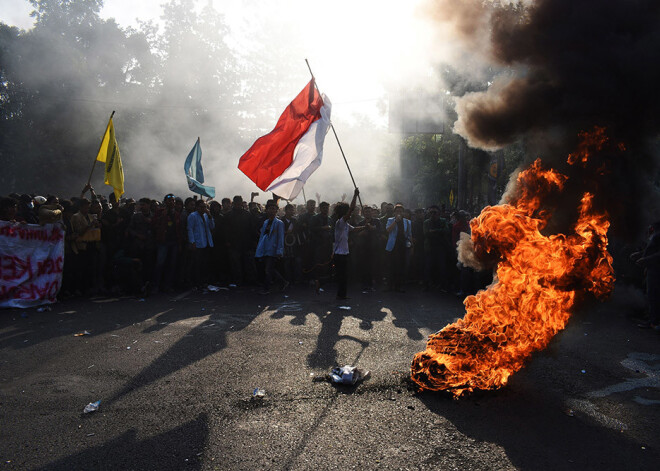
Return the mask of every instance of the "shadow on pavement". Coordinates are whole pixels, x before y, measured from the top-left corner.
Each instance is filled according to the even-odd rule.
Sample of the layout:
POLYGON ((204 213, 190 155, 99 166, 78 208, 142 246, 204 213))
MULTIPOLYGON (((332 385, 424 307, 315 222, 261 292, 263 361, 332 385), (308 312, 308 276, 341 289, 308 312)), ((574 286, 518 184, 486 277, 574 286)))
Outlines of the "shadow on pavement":
MULTIPOLYGON (((560 400, 537 390, 523 390, 520 385, 510 386, 498 391, 479 393, 472 397, 456 401, 443 393, 423 392, 417 396, 431 411, 447 419, 463 434, 475 440, 496 444, 502 447, 515 467, 524 470, 593 470, 618 469, 655 470, 660 462, 658 451, 648 447, 644 450, 639 444, 627 439, 621 431, 601 427, 590 422, 584 417, 567 415, 560 400)), ((441 452, 446 459, 447 452, 444 448, 441 452)))
POLYGON ((91 338, 112 332, 149 319, 164 309, 182 310, 185 306, 181 303, 171 302, 168 298, 157 296, 146 300, 132 297, 114 298, 79 298, 62 302, 49 306, 52 311, 38 312, 35 308, 0 311, 0 332, 0 343, 0 349, 9 348, 17 350, 28 347, 60 337, 71 336, 80 332, 88 331, 91 338), (112 311, 112 316, 100 317, 94 311, 109 305, 117 305, 123 308, 112 311))
POLYGON ((130 430, 100 446, 92 447, 39 468, 39 470, 64 470, 107 469, 118 470, 122 469, 195 470, 202 469, 201 455, 208 440, 209 433, 208 418, 206 414, 200 414, 197 418, 176 428, 156 436, 140 440, 135 430, 130 430))
MULTIPOLYGON (((169 324, 186 319, 197 317, 208 317, 182 337, 165 352, 154 360, 135 376, 119 391, 107 400, 107 405, 136 390, 159 380, 222 350, 227 346, 227 334, 229 327, 226 314, 182 308, 166 310, 155 318, 156 324, 145 329, 142 333, 152 333, 169 324)), ((231 332, 239 331, 248 325, 262 312, 257 309, 247 309, 231 326, 231 332)), ((222 299, 210 300, 208 306, 214 305, 218 306, 222 305, 222 299)))
MULTIPOLYGON (((332 307, 327 310, 325 315, 319 316, 321 326, 315 350, 308 355, 307 359, 307 363, 310 367, 315 368, 327 369, 331 367, 338 366, 338 362, 336 346, 339 341, 344 340, 349 340, 355 342, 361 346, 361 349, 357 356, 350 364, 357 365, 360 357, 364 350, 369 346, 370 342, 350 335, 340 335, 340 330, 345 317, 354 317, 360 319, 360 311, 356 309, 351 311, 340 309, 337 307, 332 307)), ((381 319, 386 315, 383 312, 381 319)))

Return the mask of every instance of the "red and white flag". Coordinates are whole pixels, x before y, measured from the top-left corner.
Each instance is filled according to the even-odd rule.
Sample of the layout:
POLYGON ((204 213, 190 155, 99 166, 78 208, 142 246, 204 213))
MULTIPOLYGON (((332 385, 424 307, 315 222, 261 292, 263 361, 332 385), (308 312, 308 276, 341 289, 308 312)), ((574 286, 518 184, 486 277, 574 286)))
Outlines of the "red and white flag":
POLYGON ((330 125, 331 104, 327 97, 319 95, 312 78, 308 84, 288 106, 281 115, 274 129, 268 134, 259 138, 240 159, 238 168, 253 181, 261 190, 271 192, 287 200, 293 200, 299 194, 308 178, 321 165, 324 140, 330 125))

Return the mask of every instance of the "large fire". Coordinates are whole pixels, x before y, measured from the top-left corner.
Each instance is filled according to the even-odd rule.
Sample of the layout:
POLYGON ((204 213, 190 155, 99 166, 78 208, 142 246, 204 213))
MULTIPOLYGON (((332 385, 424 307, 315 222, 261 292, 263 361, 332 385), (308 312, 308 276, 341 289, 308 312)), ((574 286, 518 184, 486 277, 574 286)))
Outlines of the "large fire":
MULTIPOLYGON (((593 194, 585 192, 580 201, 578 218, 570 234, 543 235, 543 231, 552 215, 544 207, 543 202, 562 191, 568 177, 550 169, 544 169, 540 160, 536 160, 531 167, 518 175, 518 193, 505 204, 486 208, 470 223, 475 255, 480 260, 497 260, 495 280, 487 289, 465 299, 466 315, 429 337, 426 350, 415 355, 411 367, 411 379, 424 389, 449 391, 456 397, 476 389, 485 390, 498 388, 506 384, 510 375, 520 369, 533 353, 546 347, 553 336, 565 327, 578 295, 589 292, 602 300, 612 291, 614 282, 612 259, 607 250, 608 217, 593 210, 593 194)), ((582 135, 582 143, 576 153, 569 156, 569 164, 585 163, 591 154, 600 150, 607 138, 600 127, 593 132, 582 135)))

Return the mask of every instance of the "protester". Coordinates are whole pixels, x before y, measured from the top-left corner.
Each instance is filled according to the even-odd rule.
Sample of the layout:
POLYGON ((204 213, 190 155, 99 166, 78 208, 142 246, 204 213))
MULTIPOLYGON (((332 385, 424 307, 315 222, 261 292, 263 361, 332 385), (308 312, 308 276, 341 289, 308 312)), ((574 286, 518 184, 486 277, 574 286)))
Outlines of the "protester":
POLYGON ((10 197, 4 197, 0 199, 0 220, 3 221, 15 222, 18 210, 18 204, 16 200, 10 197))
POLYGON ((404 209, 403 204, 397 204, 394 208, 394 217, 388 218, 386 228, 388 235, 386 250, 390 255, 390 276, 388 288, 389 291, 404 292, 403 286, 407 254, 412 245, 411 221, 403 217, 404 209))
POLYGON ((210 251, 213 246, 212 231, 215 226, 213 219, 209 217, 208 209, 204 200, 200 199, 196 201, 196 211, 188 216, 188 229, 187 227, 188 240, 191 251, 191 280, 194 287, 202 288, 203 283, 207 282, 208 272, 208 263, 210 259, 210 251))
POLYGON ((648 321, 640 325, 640 327, 652 328, 660 333, 660 221, 657 221, 648 228, 648 241, 644 250, 631 255, 638 265, 646 269, 646 287, 649 315, 648 321))
POLYGON ((329 216, 329 204, 326 202, 321 202, 319 206, 320 213, 311 218, 310 223, 311 245, 314 251, 314 259, 313 276, 316 292, 319 293, 321 289, 321 281, 328 277, 330 265, 332 257, 332 242, 333 244, 332 222, 329 216))
POLYGON ((281 282, 281 290, 283 291, 289 286, 289 282, 281 275, 277 268, 277 261, 282 258, 284 253, 284 223, 276 217, 278 209, 277 204, 271 200, 266 204, 266 219, 261 227, 259 241, 255 253, 255 257, 263 260, 265 273, 264 282, 264 288, 261 294, 269 294, 273 282, 275 278, 281 282))
POLYGON ((358 234, 356 243, 359 272, 363 291, 372 291, 375 287, 374 281, 377 274, 378 261, 380 254, 380 234, 381 230, 380 221, 373 217, 374 209, 368 206, 363 206, 363 213, 364 219, 357 225, 365 229, 358 234))
POLYGON ((353 197, 350 206, 344 202, 340 202, 336 204, 334 211, 335 226, 334 235, 335 240, 333 253, 336 279, 337 285, 337 300, 347 300, 348 270, 349 246, 348 242, 349 236, 349 231, 356 229, 348 223, 351 215, 355 208, 357 198, 359 194, 358 188, 355 188, 353 197))
POLYGON ((143 282, 148 292, 155 260, 155 242, 153 238, 153 232, 151 208, 151 199, 142 197, 139 201, 139 211, 133 214, 131 218, 127 229, 128 239, 128 255, 132 258, 138 258, 142 261, 143 282))
POLYGON ((316 201, 311 199, 306 201, 306 212, 298 217, 298 231, 300 243, 302 244, 301 252, 302 272, 307 275, 309 279, 313 279, 314 255, 314 247, 311 241, 311 222, 316 213, 316 201))
POLYGON ((37 212, 39 223, 40 225, 56 223, 62 221, 62 208, 59 203, 59 199, 55 196, 51 195, 46 200, 45 198, 44 203, 39 205, 37 212))
POLYGON ((210 215, 214 222, 214 228, 212 231, 213 243, 210 275, 212 280, 223 283, 227 282, 228 276, 227 250, 225 240, 225 216, 222 209, 222 205, 216 201, 211 201, 209 205, 210 215))
POLYGON ((100 230, 98 226, 98 222, 90 216, 89 212, 91 204, 87 198, 81 198, 78 212, 71 217, 71 227, 72 231, 76 236, 73 241, 72 247, 72 251, 74 255, 74 269, 75 287, 79 292, 93 294, 95 275, 95 270, 97 266, 97 259, 98 254, 93 245, 94 242, 100 240, 100 230))
POLYGON ((448 290, 448 279, 446 271, 447 265, 447 250, 449 243, 449 227, 447 222, 444 218, 440 217, 441 211, 437 205, 431 205, 428 210, 429 218, 424 221, 423 225, 423 229, 425 237, 425 266, 424 289, 428 291, 433 283, 437 283, 438 287, 443 290, 448 290))
POLYGON ((163 200, 163 206, 157 209, 152 221, 152 224, 156 242, 156 260, 152 277, 152 288, 154 292, 159 290, 165 292, 172 292, 176 274, 177 260, 180 248, 183 238, 183 233, 180 216, 175 209, 175 198, 173 194, 167 194, 163 200))
POLYGON ((287 204, 284 209, 286 213, 280 218, 284 225, 284 253, 283 257, 284 275, 287 281, 291 284, 295 283, 299 276, 299 260, 297 252, 298 244, 298 234, 296 230, 296 226, 297 222, 294 216, 295 207, 291 204, 287 204))
POLYGON ((247 281, 246 270, 246 255, 250 238, 251 220, 250 214, 243 207, 243 199, 239 194, 233 197, 232 208, 225 216, 225 241, 230 268, 230 281, 236 285, 240 285, 247 281))

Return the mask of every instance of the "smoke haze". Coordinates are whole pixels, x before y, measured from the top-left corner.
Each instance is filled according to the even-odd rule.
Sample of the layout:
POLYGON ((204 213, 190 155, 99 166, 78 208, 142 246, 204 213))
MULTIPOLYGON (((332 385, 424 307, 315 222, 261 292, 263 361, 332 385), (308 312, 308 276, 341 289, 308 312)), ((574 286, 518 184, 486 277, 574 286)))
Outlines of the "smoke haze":
MULTIPOLYGON (((74 7, 82 1, 61 2, 55 11, 22 24, 26 29, 6 48, 15 81, 28 90, 50 99, 29 101, 30 113, 44 118, 39 127, 13 134, 0 157, 14 176, 3 179, 4 191, 76 194, 85 183, 111 110, 115 110, 114 124, 124 167, 126 197, 161 196, 168 192, 190 197, 183 171, 183 162, 198 136, 202 142, 205 184, 215 186, 218 198, 259 191, 237 168, 238 160, 256 138, 272 130, 281 112, 310 79, 304 59, 308 57, 320 88, 333 102, 333 122, 365 204, 393 198, 386 181, 399 172, 398 135, 388 132, 387 113, 388 92, 429 71, 426 24, 416 13, 415 3, 365 1, 357 5, 342 1, 316 8, 303 1, 267 2, 212 2, 181 0, 166 2, 141 2, 138 8, 127 7, 123 0, 107 1, 99 5, 100 18, 74 7), (31 134, 47 127, 52 141, 63 135, 71 144, 52 151, 29 142, 31 134), (68 166, 64 172, 52 171, 48 178, 40 181, 27 171, 45 161, 68 166), (70 55, 85 54, 82 66, 70 55), (68 23, 59 25, 65 11, 68 23)), ((305 187, 306 197, 335 201, 352 192, 352 183, 333 134, 326 137, 323 163, 305 187)), ((0 18, 8 23, 28 2, 2 2, 11 5, 0 18)), ((91 182, 99 192, 109 193, 98 167, 91 182)), ((13 88, 15 96, 24 97, 29 93, 13 88)))

